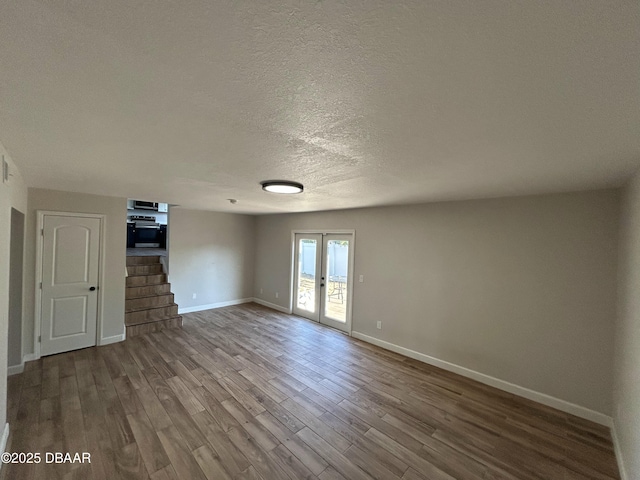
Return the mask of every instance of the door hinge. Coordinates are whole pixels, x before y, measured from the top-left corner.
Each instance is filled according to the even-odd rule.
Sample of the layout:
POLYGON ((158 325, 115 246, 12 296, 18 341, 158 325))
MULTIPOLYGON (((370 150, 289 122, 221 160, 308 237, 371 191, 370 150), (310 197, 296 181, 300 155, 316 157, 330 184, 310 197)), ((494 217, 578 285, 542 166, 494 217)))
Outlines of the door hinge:
POLYGON ((38 342, 41 343, 41 336, 38 337, 38 342))
POLYGON ((41 236, 44 236, 44 229, 41 229, 41 236))
POLYGON ((42 289, 43 285, 43 284, 41 281, 39 284, 39 288, 42 289))

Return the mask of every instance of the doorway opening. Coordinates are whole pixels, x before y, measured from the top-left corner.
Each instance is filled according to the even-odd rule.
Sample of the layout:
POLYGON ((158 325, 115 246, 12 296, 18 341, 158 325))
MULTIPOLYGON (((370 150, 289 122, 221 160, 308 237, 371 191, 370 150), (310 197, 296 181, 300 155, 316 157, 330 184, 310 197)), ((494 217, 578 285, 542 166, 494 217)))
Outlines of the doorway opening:
POLYGON ((169 235, 170 210, 168 204, 136 200, 127 200, 127 242, 125 306, 125 324, 127 337, 149 333, 169 328, 182 326, 182 318, 178 313, 178 306, 175 301, 168 278, 169 265, 168 258, 170 244, 169 235))
POLYGON ((294 232, 293 304, 291 309, 295 314, 351 334, 351 320, 353 281, 354 241, 355 231, 330 233, 304 232, 294 232))
POLYGON ((9 300, 8 343, 8 367, 14 367, 22 364, 22 318, 23 274, 24 246, 25 224, 25 215, 12 207, 11 213, 10 250, 10 267, 9 300))
POLYGON ((167 257, 168 251, 169 206, 165 203, 160 203, 129 199, 127 202, 127 256, 150 256, 167 257))

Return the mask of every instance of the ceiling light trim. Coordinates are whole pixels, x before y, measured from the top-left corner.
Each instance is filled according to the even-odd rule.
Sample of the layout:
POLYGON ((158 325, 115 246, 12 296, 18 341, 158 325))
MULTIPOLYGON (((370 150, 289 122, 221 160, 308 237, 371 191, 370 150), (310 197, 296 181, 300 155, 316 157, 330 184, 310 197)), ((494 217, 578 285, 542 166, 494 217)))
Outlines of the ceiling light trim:
POLYGON ((302 184, 298 182, 291 181, 285 180, 269 180, 261 182, 263 190, 271 193, 286 194, 298 194, 303 192, 304 188, 302 184))

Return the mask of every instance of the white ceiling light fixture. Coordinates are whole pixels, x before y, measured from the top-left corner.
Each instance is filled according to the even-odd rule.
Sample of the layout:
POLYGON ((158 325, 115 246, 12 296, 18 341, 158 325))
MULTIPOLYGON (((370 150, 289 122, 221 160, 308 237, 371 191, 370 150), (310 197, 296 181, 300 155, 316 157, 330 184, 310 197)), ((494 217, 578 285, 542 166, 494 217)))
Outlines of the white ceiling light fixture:
POLYGON ((302 193, 304 188, 302 184, 297 182, 281 180, 270 180, 261 182, 262 188, 265 191, 273 193, 288 194, 295 194, 302 193))

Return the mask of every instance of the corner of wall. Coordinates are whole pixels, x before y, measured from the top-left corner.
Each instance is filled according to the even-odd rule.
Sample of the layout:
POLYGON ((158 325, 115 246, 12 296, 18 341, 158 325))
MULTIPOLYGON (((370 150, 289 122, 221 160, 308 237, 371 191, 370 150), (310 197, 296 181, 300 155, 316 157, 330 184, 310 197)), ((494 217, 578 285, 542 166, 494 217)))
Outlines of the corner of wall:
POLYGON ((275 310, 279 311, 283 313, 290 314, 292 313, 290 309, 281 306, 261 299, 257 297, 252 298, 253 302, 254 302, 272 309, 275 310))
POLYGON ((612 419, 611 434, 617 463, 620 475, 621 480, 632 480, 627 473, 622 451, 620 443, 618 436, 618 431, 615 419, 612 419))
POLYGON ((611 431, 617 461, 622 480, 640 480, 640 443, 640 367, 640 302, 636 293, 640 285, 640 168, 622 189, 622 206, 619 235, 618 284, 618 303, 614 345, 614 354, 613 371, 614 383, 612 395, 613 405, 613 425, 611 431))
MULTIPOLYGON (((10 430, 9 423, 5 423, 5 424, 2 435, 0 438, 0 453, 4 453, 5 452, 10 430)), ((0 462, 0 466, 2 465, 0 462)))

